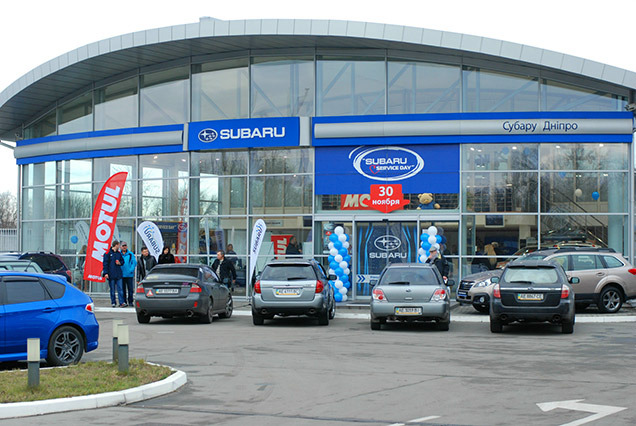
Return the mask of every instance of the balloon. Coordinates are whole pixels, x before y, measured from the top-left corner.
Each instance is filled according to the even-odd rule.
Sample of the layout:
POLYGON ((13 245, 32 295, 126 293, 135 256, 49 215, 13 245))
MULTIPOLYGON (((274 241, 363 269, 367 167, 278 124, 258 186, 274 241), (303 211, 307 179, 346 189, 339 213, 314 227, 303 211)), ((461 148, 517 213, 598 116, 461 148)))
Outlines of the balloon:
POLYGON ((336 261, 334 260, 334 256, 330 255, 328 257, 328 261, 330 265, 331 263, 332 262, 336 261))
POLYGON ((446 244, 447 240, 447 239, 446 237, 442 235, 442 239, 441 244, 446 244))
POLYGON ((425 233, 422 233, 420 236, 420 240, 423 241, 429 240, 428 239, 429 235, 425 233))
POLYGON ((345 287, 343 287, 339 289, 339 292, 343 295, 347 294, 348 289, 345 287))
POLYGON ((334 286, 338 289, 342 288, 344 284, 341 280, 336 280, 334 286))
POLYGON ((436 243, 439 244, 442 242, 442 236, 440 235, 436 235, 436 243))
POLYGON ((420 262, 424 263, 426 260, 428 256, 429 255, 422 255, 421 257, 420 255, 420 259, 419 257, 420 262))
POLYGON ((427 241, 423 243, 421 244, 423 245, 421 245, 424 250, 427 251, 430 249, 431 245, 432 244, 427 241))
POLYGON ((330 241, 328 244, 329 251, 330 250, 334 248, 334 243, 330 241))
POLYGON ((345 257, 348 253, 347 249, 343 247, 344 248, 339 249, 337 254, 339 254, 344 257, 344 255, 345 257))
POLYGON ((334 256, 334 261, 339 265, 343 260, 343 255, 342 257, 339 253, 338 255, 334 256))
POLYGON ((599 199, 600 197, 600 196, 599 192, 595 191, 592 193, 592 197, 595 201, 599 199))
POLYGON ((331 268, 330 268, 328 272, 329 275, 335 275, 335 270, 331 268))
POLYGON ((349 278, 348 275, 347 275, 343 273, 343 274, 340 278, 343 283, 345 283, 349 282, 349 278))
POLYGON ((339 292, 334 292, 334 298, 336 302, 341 302, 343 299, 343 295, 339 292))
POLYGON ((575 196, 577 197, 581 197, 583 193, 581 189, 579 188, 577 188, 574 193, 575 196))
POLYGON ((437 242, 437 240, 436 235, 430 235, 428 238, 428 242, 431 244, 433 244, 437 242))
POLYGON ((342 296, 342 302, 346 302, 348 298, 349 297, 345 294, 343 295, 342 296))
POLYGON ((351 287, 351 284, 348 280, 347 282, 343 282, 343 286, 348 289, 351 287))
POLYGON ((427 233, 430 235, 436 235, 437 233, 437 228, 435 226, 431 226, 427 229, 427 233))
POLYGON ((335 275, 337 275, 339 277, 343 275, 343 271, 342 268, 338 267, 336 268, 335 269, 335 275))
POLYGON ((348 276, 350 273, 351 272, 349 268, 345 268, 343 271, 343 274, 346 276, 348 276))
POLYGON ((331 256, 335 256, 340 252, 337 249, 333 248, 330 250, 330 254, 331 256))
POLYGON ((344 234, 344 228, 341 226, 337 226, 334 230, 335 234, 340 235, 344 234))
POLYGON ((70 240, 71 240, 72 243, 75 244, 78 242, 78 237, 74 235, 73 235, 70 240))
POLYGON ((344 273, 344 268, 345 270, 348 266, 348 263, 344 260, 339 263, 340 268, 343 270, 344 273))
POLYGON ((348 249, 350 247, 350 243, 347 241, 346 241, 342 243, 342 247, 346 249, 348 249))
POLYGON ((338 237, 339 241, 344 243, 345 242, 347 241, 346 235, 342 234, 341 233, 338 237))
POLYGON ((565 178, 566 177, 566 173, 564 172, 559 172, 558 174, 561 178, 565 178))
POLYGON ((330 241, 336 243, 334 242, 338 241, 338 236, 334 234, 331 234, 329 237, 329 239, 330 241))
POLYGON ((330 268, 330 269, 334 271, 335 273, 335 269, 338 268, 338 264, 339 265, 335 260, 329 264, 330 268))
POLYGON ((425 251, 424 248, 419 248, 418 251, 418 255, 420 255, 420 256, 424 254, 425 251))
POLYGON ((349 238, 349 234, 345 234, 347 242, 348 240, 349 242, 350 236, 349 238))
POLYGON ((343 257, 344 261, 348 262, 346 263, 351 263, 351 256, 347 254, 347 255, 343 257))
POLYGON ((432 247, 433 249, 433 247, 437 250, 439 251, 440 247, 439 244, 433 244, 432 247))
POLYGON ((339 251, 342 247, 342 243, 340 241, 336 241, 335 243, 334 241, 334 248, 338 249, 339 251))

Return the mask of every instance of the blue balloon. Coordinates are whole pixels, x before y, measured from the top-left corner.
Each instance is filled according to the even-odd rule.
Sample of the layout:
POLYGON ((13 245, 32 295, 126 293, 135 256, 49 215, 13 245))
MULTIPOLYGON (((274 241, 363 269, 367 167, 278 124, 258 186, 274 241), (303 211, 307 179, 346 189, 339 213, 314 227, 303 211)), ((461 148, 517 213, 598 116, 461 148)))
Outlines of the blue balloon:
POLYGON ((334 234, 331 234, 329 237, 329 239, 330 241, 336 243, 334 242, 338 241, 338 235, 334 234))
POLYGON ((343 247, 339 249, 339 254, 344 257, 348 254, 348 250, 345 248, 343 247))
POLYGON ((441 244, 446 244, 447 240, 447 238, 446 237, 442 235, 441 238, 441 244))
POLYGON ((436 241, 439 245, 442 241, 442 236, 438 234, 437 236, 436 234, 436 241))
POLYGON ((330 281, 332 280, 328 281, 329 285, 333 288, 335 288, 335 284, 334 281, 330 281))
POLYGON ((334 248, 338 249, 339 251, 342 247, 342 242, 341 242, 338 240, 334 242, 334 248))
POLYGON ((429 235, 428 234, 422 233, 420 236, 420 240, 423 242, 428 240, 429 235))
POLYGON ((328 257, 328 261, 330 264, 335 261, 334 256, 330 255, 328 257))
POLYGON ((346 241, 350 241, 348 240, 350 239, 349 234, 344 234, 346 238, 346 241))
POLYGON ((428 251, 430 249, 431 245, 427 240, 426 242, 422 243, 421 246, 425 251, 428 251))
POLYGON ((339 264, 336 262, 334 261, 329 263, 331 264, 329 265, 331 269, 335 271, 337 267, 338 268, 339 268, 339 264))
POLYGON ((343 259, 345 261, 349 264, 351 263, 351 256, 347 254, 347 255, 344 256, 343 259))
POLYGON ((338 266, 338 267, 334 269, 336 275, 339 277, 342 275, 343 275, 343 269, 338 266))
POLYGON ((72 238, 70 239, 73 244, 76 244, 78 241, 78 237, 74 235, 75 236, 70 237, 72 238))
POLYGON ((565 178, 566 177, 566 173, 564 172, 560 172, 558 173, 561 178, 565 178))
POLYGON ((343 286, 348 289, 351 288, 351 284, 348 280, 347 282, 343 282, 343 286))
POLYGON ((336 302, 341 302, 342 300, 342 294, 339 292, 335 292, 334 294, 334 298, 336 302))
POLYGON ((344 275, 344 273, 340 278, 340 279, 343 283, 348 282, 349 282, 349 278, 348 275, 344 275))
POLYGON ((600 196, 599 192, 595 191, 592 193, 592 197, 595 201, 599 199, 600 197, 600 196))

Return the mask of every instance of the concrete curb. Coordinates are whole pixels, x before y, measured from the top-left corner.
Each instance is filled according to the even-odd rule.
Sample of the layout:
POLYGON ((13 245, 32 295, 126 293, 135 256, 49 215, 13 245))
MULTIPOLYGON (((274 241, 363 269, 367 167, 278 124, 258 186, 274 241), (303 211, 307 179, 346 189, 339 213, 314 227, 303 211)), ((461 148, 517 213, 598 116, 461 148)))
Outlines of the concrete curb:
POLYGON ((0 419, 6 419, 72 411, 100 408, 129 404, 161 396, 177 390, 187 382, 187 375, 182 371, 171 369, 175 372, 164 380, 121 391, 65 398, 35 401, 0 404, 0 419))

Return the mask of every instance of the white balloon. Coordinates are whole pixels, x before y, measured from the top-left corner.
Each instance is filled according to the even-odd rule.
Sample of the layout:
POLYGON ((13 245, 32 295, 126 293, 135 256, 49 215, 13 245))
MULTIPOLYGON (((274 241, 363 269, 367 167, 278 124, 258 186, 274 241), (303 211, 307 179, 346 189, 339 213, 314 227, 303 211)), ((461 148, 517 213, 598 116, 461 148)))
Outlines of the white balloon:
POLYGON ((420 256, 425 254, 425 250, 423 248, 419 248, 418 251, 418 253, 420 256))
POLYGON ((337 289, 343 288, 344 284, 341 280, 336 280, 334 284, 337 289))
POLYGON ((431 247, 433 247, 437 250, 439 251, 440 247, 439 244, 435 243, 434 245, 433 243, 431 247))
POLYGON ((343 294, 342 297, 342 302, 346 302, 348 298, 349 297, 345 294, 343 294))
POLYGON ((342 255, 338 254, 334 256, 334 258, 335 262, 339 263, 343 261, 343 259, 342 255))
POLYGON ((343 274, 348 276, 350 274, 350 270, 348 267, 343 269, 343 274))
POLYGON ((340 226, 337 226, 334 231, 335 233, 335 234, 339 235, 344 234, 344 228, 340 226))
POLYGON ((435 235, 431 235, 428 237, 428 241, 431 245, 436 243, 437 240, 435 235))
POLYGON ((347 249, 351 246, 350 245, 348 241, 344 241, 343 243, 342 241, 342 247, 346 249, 347 249))
POLYGON ((333 247, 330 251, 330 255, 335 256, 339 254, 339 253, 338 249, 334 248, 333 247))
POLYGON ((348 264, 347 262, 343 260, 339 264, 340 268, 344 269, 343 270, 343 272, 346 268, 347 270, 348 264))
POLYGON ((348 290, 347 288, 343 286, 344 287, 339 288, 339 290, 338 290, 342 295, 346 295, 348 290))
POLYGON ((340 234, 338 237, 340 242, 344 243, 345 242, 347 241, 347 238, 345 234, 340 234))
POLYGON ((335 249, 333 248, 335 247, 333 242, 329 242, 328 245, 328 247, 331 251, 331 249, 335 249))
POLYGON ((334 270, 330 268, 328 272, 329 275, 335 275, 335 271, 334 270))
POLYGON ((427 256, 425 255, 421 255, 419 259, 420 259, 420 262, 425 263, 425 262, 427 258, 427 256))
POLYGON ((575 196, 577 197, 581 197, 583 194, 582 190, 579 188, 577 188, 574 193, 575 196))
POLYGON ((437 235, 437 228, 435 226, 431 226, 427 229, 427 233, 430 235, 437 235))

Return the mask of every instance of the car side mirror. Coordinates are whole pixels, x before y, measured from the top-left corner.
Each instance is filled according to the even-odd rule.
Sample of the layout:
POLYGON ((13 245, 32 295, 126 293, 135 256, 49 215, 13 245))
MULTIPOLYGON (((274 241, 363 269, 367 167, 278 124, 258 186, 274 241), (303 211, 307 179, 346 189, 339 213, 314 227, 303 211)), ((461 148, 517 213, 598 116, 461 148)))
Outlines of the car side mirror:
POLYGON ((448 279, 446 283, 447 286, 451 287, 455 285, 456 284, 455 280, 451 279, 448 279))
POLYGON ((577 277, 571 277, 569 280, 570 283, 572 284, 576 284, 580 283, 580 279, 577 277))
POLYGON ((371 286, 373 286, 377 285, 378 281, 379 280, 371 280, 370 283, 371 286))
POLYGON ((491 283, 498 283, 499 281, 499 277, 492 277, 491 279, 491 283))
POLYGON ((328 280, 333 281, 337 280, 339 278, 335 275, 333 274, 329 274, 331 275, 328 275, 328 280))

